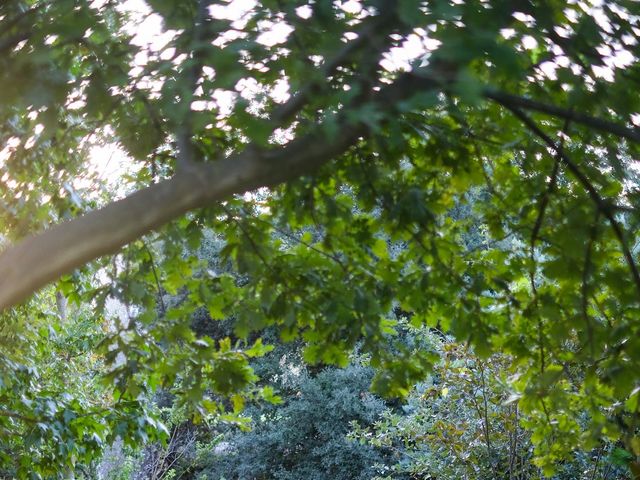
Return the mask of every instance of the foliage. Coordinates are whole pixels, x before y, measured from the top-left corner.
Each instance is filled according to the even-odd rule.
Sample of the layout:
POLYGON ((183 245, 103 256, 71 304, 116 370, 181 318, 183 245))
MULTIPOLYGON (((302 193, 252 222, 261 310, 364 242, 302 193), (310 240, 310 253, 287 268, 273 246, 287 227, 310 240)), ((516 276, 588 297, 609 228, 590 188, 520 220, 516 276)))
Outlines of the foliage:
POLYGON ((224 439, 224 448, 218 448, 219 453, 210 457, 204 472, 206 479, 239 479, 248 478, 289 480, 302 478, 315 479, 331 478, 342 479, 371 479, 373 464, 384 461, 384 455, 374 452, 372 448, 349 442, 346 437, 349 421, 357 421, 369 424, 383 409, 384 403, 369 393, 368 388, 371 378, 371 371, 365 367, 353 366, 343 369, 328 368, 313 376, 285 356, 281 374, 284 378, 282 384, 291 391, 284 406, 253 411, 254 427, 251 432, 234 434, 224 439))
MULTIPOLYGON (((224 422, 212 421, 197 425, 190 422, 186 410, 164 395, 155 399, 156 405, 172 405, 163 407, 162 419, 171 433, 167 443, 148 443, 133 450, 124 448, 121 442, 117 442, 102 459, 98 471, 106 472, 101 478, 112 480, 121 479, 163 479, 172 474, 178 477, 215 479, 252 478, 325 478, 328 473, 337 478, 371 478, 374 464, 389 461, 385 452, 378 453, 372 448, 349 441, 346 437, 350 421, 356 421, 368 426, 383 410, 386 404, 367 391, 374 372, 357 359, 345 369, 326 367, 319 370, 307 367, 300 356, 300 344, 276 344, 276 348, 266 356, 253 362, 253 367, 263 381, 276 388, 283 401, 277 405, 262 404, 249 407, 244 413, 251 419, 250 430, 243 425, 239 428, 224 422)), ((268 338, 275 332, 267 332, 268 338)))
POLYGON ((103 337, 101 319, 92 318, 87 310, 76 310, 71 317, 59 320, 51 290, 40 295, 29 305, 20 311, 14 311, 11 318, 6 318, 5 329, 13 328, 17 331, 11 336, 6 329, 4 339, 12 338, 0 359, 0 397, 2 401, 0 424, 3 433, 0 442, 0 474, 10 478, 64 478, 77 469, 88 468, 106 445, 113 441, 115 436, 126 432, 128 445, 163 436, 160 426, 147 410, 147 405, 142 401, 116 403, 109 389, 99 379, 106 372, 101 358, 94 353, 97 341, 103 337))
POLYGON ((0 302, 3 312, 2 396, 2 461, 11 476, 61 477, 78 462, 91 462, 107 437, 119 435, 131 444, 147 435, 162 435, 162 428, 143 407, 159 388, 169 392, 195 423, 216 420, 245 426, 244 406, 252 402, 279 401, 271 386, 261 383, 251 365, 273 348, 260 338, 265 329, 276 329, 280 340, 304 342, 303 359, 312 364, 345 366, 356 346, 376 371, 370 383, 376 394, 405 397, 438 361, 434 351, 404 343, 393 307, 408 312, 414 327, 436 327, 473 348, 479 363, 496 353, 512 361, 509 385, 533 446, 532 461, 550 477, 578 451, 591 452, 613 443, 633 474, 640 475, 640 334, 640 275, 637 264, 639 233, 638 157, 639 7, 634 0, 595 2, 535 1, 301 0, 257 2, 238 15, 239 2, 204 0, 149 0, 148 16, 158 22, 162 39, 150 45, 140 39, 142 21, 120 0, 7 0, 0 5, 0 232, 13 244, 0 255, 0 302), (64 322, 47 312, 52 286, 38 290, 63 275, 56 287, 73 303, 88 309, 91 328, 99 328, 107 299, 117 299, 127 311, 121 322, 86 344, 76 344, 74 330, 55 343, 64 322), (129 164, 114 184, 99 177, 92 148, 105 144, 123 151, 129 164), (213 320, 232 320, 233 330, 217 337, 200 336, 190 327, 195 313, 205 309, 213 320), (204 261, 195 252, 210 240, 221 250, 216 264, 204 261), (419 54, 398 67, 393 64, 413 45, 423 45, 419 54), (104 399, 105 415, 95 415, 88 391, 104 399), (69 350, 81 352, 79 360, 61 362, 69 350), (94 386, 93 373, 104 373, 105 387, 94 386), (64 363, 61 376, 48 369, 64 363))
MULTIPOLYGON (((511 478, 523 480, 541 478, 543 472, 532 463, 533 447, 529 432, 520 425, 522 414, 509 382, 511 359, 496 354, 486 360, 479 358, 466 346, 426 330, 415 330, 410 334, 440 352, 441 358, 426 382, 417 385, 400 412, 388 408, 373 426, 365 427, 354 422, 349 437, 364 444, 395 451, 400 458, 395 465, 378 465, 379 479, 401 478, 404 474, 412 478, 427 478, 452 479, 467 478, 482 479, 511 478)), ((629 478, 615 458, 615 446, 608 442, 591 451, 577 451, 558 463, 554 479, 597 478, 629 478)))

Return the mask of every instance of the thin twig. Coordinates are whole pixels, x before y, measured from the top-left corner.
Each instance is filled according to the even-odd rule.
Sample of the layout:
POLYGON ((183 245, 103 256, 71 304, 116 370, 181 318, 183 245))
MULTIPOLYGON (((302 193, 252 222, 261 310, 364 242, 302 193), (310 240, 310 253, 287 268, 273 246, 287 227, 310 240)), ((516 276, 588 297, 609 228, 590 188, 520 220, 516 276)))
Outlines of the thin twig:
POLYGON ((312 250, 319 254, 328 258, 339 265, 345 273, 348 273, 348 268, 334 252, 333 254, 322 250, 306 242, 292 234, 278 227, 271 222, 259 217, 251 215, 252 214, 243 208, 244 214, 260 222, 269 226, 279 233, 285 236, 291 240, 312 250))
POLYGON ((505 105, 510 111, 524 123, 527 127, 547 144, 547 146, 557 153, 571 172, 587 192, 589 196, 599 210, 608 220, 615 235, 620 243, 622 251, 629 268, 640 297, 640 274, 630 249, 624 237, 623 230, 615 218, 609 203, 603 199, 589 179, 580 169, 568 156, 564 151, 562 147, 558 145, 533 122, 526 114, 516 107, 505 105))
POLYGON ((357 33, 358 37, 348 43, 331 59, 322 66, 319 78, 323 78, 322 82, 312 81, 305 85, 302 89, 274 111, 270 117, 275 126, 281 126, 294 118, 296 114, 302 110, 310 98, 318 94, 326 87, 327 79, 335 73, 339 67, 343 65, 351 59, 354 54, 364 47, 373 44, 372 39, 375 36, 380 36, 380 31, 385 32, 384 26, 389 23, 387 18, 376 17, 368 23, 363 26, 361 30, 357 33))
POLYGON ((591 229, 591 234, 588 242, 586 248, 585 258, 583 270, 581 294, 582 296, 582 312, 584 320, 586 324, 589 345, 592 359, 594 355, 594 347, 593 326, 590 318, 588 314, 588 297, 589 285, 588 283, 592 264, 591 259, 593 247, 597 234, 597 225, 599 218, 600 212, 598 211, 591 229))
POLYGON ((244 235, 249 242, 251 246, 255 253, 262 262, 267 269, 271 271, 273 270, 272 267, 261 252, 258 246, 245 227, 243 226, 241 221, 237 219, 227 207, 223 205, 221 205, 222 210, 224 210, 230 220, 232 220, 238 227, 244 235))
POLYGON ((2 34, 6 33, 27 17, 35 13, 41 9, 45 6, 46 2, 43 2, 39 4, 20 13, 9 19, 2 22, 2 34))
POLYGON ((198 0, 194 31, 192 43, 192 57, 193 65, 188 68, 186 74, 186 85, 184 88, 185 93, 181 101, 182 113, 183 117, 176 133, 176 142, 178 151, 177 160, 176 158, 178 171, 184 171, 192 167, 195 162, 195 155, 194 146, 192 141, 193 129, 193 123, 191 120, 191 105, 204 64, 203 51, 203 43, 205 43, 205 31, 208 24, 208 7, 212 0, 198 0))
POLYGON ((636 129, 631 129, 619 124, 573 111, 572 109, 565 109, 560 107, 492 89, 484 89, 484 96, 493 100, 511 110, 523 108, 521 109, 531 110, 572 121, 592 128, 603 132, 610 133, 623 138, 640 143, 640 130, 636 129))
POLYGON ((161 308, 162 316, 166 316, 166 306, 163 299, 162 290, 161 286, 157 272, 153 255, 147 244, 143 240, 142 244, 144 248, 148 255, 152 271, 156 285, 158 298, 160 303, 161 308))
POLYGON ((37 419, 20 414, 14 412, 6 411, 0 411, 0 416, 2 416, 21 420, 30 423, 37 423, 38 421, 37 419))

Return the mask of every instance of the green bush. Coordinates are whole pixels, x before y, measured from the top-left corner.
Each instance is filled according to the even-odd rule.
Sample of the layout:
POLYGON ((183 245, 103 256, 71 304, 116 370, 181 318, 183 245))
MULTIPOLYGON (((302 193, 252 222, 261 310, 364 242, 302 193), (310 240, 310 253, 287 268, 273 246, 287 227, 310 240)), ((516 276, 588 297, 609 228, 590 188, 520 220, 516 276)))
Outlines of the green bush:
POLYGON ((204 471, 207 479, 228 479, 318 480, 330 478, 334 480, 370 479, 373 473, 373 465, 385 460, 386 452, 378 451, 371 446, 349 441, 346 437, 350 422, 355 421, 365 424, 371 424, 385 408, 385 403, 368 392, 373 373, 364 366, 350 366, 344 369, 328 368, 313 377, 303 370, 296 372, 299 367, 284 365, 282 381, 290 387, 291 394, 283 406, 259 409, 252 411, 256 426, 251 432, 230 434, 224 446, 211 459, 210 464, 204 471))

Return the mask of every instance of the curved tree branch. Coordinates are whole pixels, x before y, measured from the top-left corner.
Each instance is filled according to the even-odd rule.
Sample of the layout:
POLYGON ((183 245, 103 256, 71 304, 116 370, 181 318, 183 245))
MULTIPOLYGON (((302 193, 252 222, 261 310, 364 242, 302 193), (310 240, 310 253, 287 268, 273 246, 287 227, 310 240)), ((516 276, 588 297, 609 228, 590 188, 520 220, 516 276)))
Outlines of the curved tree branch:
POLYGON ((38 235, 28 238, 0 255, 0 310, 24 300, 31 293, 49 282, 95 258, 116 252, 124 245, 191 210, 205 206, 234 194, 265 186, 273 185, 310 171, 344 151, 354 141, 358 131, 341 133, 334 143, 318 142, 306 137, 284 148, 269 159, 247 153, 242 153, 212 164, 202 164, 178 174, 171 179, 148 187, 103 208, 51 228, 38 235))
MULTIPOLYGON (((213 163, 199 163, 168 180, 148 187, 103 208, 55 226, 24 240, 0 254, 0 310, 18 304, 44 285, 96 258, 117 252, 121 247, 191 210, 207 206, 236 194, 262 187, 273 186, 309 173, 343 153, 369 131, 364 123, 343 120, 334 138, 328 139, 322 134, 312 133, 292 141, 281 148, 257 153, 257 148, 248 148, 242 152, 213 163)), ((398 102, 407 98, 424 87, 424 80, 417 82, 415 77, 407 74, 399 77, 397 81, 375 93, 371 100, 375 107, 386 112, 393 111, 398 102)), ((317 131, 322 133, 323 127, 319 125, 317 131)))
POLYGON ((556 106, 492 89, 487 89, 483 92, 485 97, 493 100, 509 109, 518 108, 535 111, 575 122, 597 130, 615 135, 636 142, 640 143, 640 129, 631 129, 619 124, 556 106))
MULTIPOLYGON (((196 163, 194 167, 179 172, 171 179, 152 185, 108 206, 55 226, 11 246, 0 255, 0 310, 16 305, 48 283, 98 257, 115 253, 123 246, 189 211, 210 205, 236 194, 262 187, 273 186, 312 172, 343 153, 370 131, 363 121, 345 120, 352 117, 345 115, 339 123, 336 136, 330 139, 319 133, 312 133, 292 141, 283 147, 267 151, 249 147, 242 152, 212 163, 196 163)), ((408 73, 399 76, 394 83, 375 91, 369 99, 373 106, 386 114, 393 113, 399 102, 427 89, 444 91, 454 79, 454 73, 435 67, 432 71, 422 70, 420 74, 408 73)), ((580 171, 563 152, 559 152, 571 171, 575 174, 610 221, 623 246, 625 256, 640 292, 640 276, 617 223, 610 208, 580 171)), ((529 127, 557 152, 559 147, 539 129, 528 117, 524 116, 529 127)), ((525 115, 516 108, 511 108, 518 116, 525 115)), ((320 124, 315 132, 322 132, 324 127, 320 124)), ((345 111, 355 106, 347 105, 345 111)))

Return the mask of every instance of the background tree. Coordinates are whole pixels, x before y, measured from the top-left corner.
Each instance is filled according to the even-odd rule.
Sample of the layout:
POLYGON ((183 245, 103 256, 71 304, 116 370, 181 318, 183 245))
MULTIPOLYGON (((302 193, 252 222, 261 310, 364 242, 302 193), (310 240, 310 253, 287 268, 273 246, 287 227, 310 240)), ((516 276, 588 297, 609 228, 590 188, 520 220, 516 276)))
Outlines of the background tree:
MULTIPOLYGON (((395 453, 395 461, 377 465, 378 479, 415 478, 469 478, 482 479, 505 478, 522 480, 542 478, 542 473, 533 456, 533 447, 529 431, 521 426, 522 414, 519 410, 517 396, 511 389, 508 377, 511 359, 496 354, 485 360, 478 358, 467 347, 426 329, 413 329, 409 327, 409 338, 424 344, 423 348, 435 348, 442 355, 428 379, 417 385, 401 409, 387 409, 372 428, 354 422, 348 438, 395 453)), ((590 451, 577 449, 557 463, 553 479, 597 478, 602 479, 627 478, 623 451, 613 443, 607 442, 590 451)))

